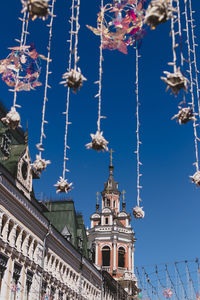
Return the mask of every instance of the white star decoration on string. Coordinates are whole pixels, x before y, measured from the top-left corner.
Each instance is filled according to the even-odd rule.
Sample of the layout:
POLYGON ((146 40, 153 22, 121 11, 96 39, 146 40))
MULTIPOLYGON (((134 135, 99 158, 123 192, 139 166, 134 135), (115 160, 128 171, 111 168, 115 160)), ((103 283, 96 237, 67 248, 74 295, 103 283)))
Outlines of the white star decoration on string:
POLYGON ((68 183, 67 180, 60 176, 60 178, 54 186, 58 187, 57 188, 56 194, 57 193, 68 193, 72 188, 72 183, 68 183))
POLYGON ((191 178, 193 183, 195 183, 197 186, 198 188, 200 185, 200 171, 198 171, 193 175, 189 177, 191 178))
POLYGON ((144 22, 151 26, 151 29, 155 29, 157 25, 161 24, 165 22, 169 19, 173 17, 173 12, 175 11, 168 0, 153 0, 155 1, 151 1, 146 11, 145 19, 144 22))
POLYGON ((70 71, 63 74, 62 77, 64 80, 61 82, 60 83, 65 85, 63 86, 67 86, 72 89, 75 93, 82 87, 83 83, 83 81, 84 81, 88 80, 81 74, 81 71, 79 67, 78 70, 71 69, 70 71))
POLYGON ((20 116, 18 112, 16 111, 15 107, 12 106, 10 111, 6 114, 6 117, 4 117, 0 120, 5 124, 9 127, 9 128, 14 130, 15 129, 19 126, 20 126, 20 116))
POLYGON ((177 114, 172 117, 171 120, 175 119, 176 118, 180 125, 183 124, 185 124, 191 120, 196 120, 195 115, 197 115, 197 113, 194 114, 191 107, 185 107, 183 108, 179 106, 179 110, 177 114))
POLYGON ((51 161, 50 160, 46 160, 41 158, 41 154, 37 155, 36 156, 36 160, 31 165, 36 172, 40 174, 41 174, 42 171, 45 170, 48 164, 51 164, 51 161))
POLYGON ((41 20, 45 20, 48 16, 49 14, 48 1, 50 0, 21 0, 23 6, 23 10, 21 11, 23 12, 27 10, 29 13, 32 20, 34 20, 38 17, 43 19, 41 20))
POLYGON ((90 134, 90 135, 92 139, 92 141, 90 143, 86 144, 86 148, 89 149, 93 149, 97 151, 108 151, 108 149, 107 145, 109 142, 105 140, 105 138, 103 136, 103 132, 101 132, 97 131, 96 134, 90 134))
POLYGON ((161 77, 161 78, 167 85, 167 92, 171 87, 171 93, 176 95, 174 96, 178 96, 177 95, 182 88, 186 93, 187 91, 187 85, 189 81, 186 77, 184 77, 180 70, 180 66, 174 73, 172 73, 165 71, 162 73, 166 74, 166 77, 161 77))
POLYGON ((141 207, 137 206, 133 208, 133 214, 136 219, 139 219, 144 218, 145 214, 144 210, 143 212, 143 207, 141 207))

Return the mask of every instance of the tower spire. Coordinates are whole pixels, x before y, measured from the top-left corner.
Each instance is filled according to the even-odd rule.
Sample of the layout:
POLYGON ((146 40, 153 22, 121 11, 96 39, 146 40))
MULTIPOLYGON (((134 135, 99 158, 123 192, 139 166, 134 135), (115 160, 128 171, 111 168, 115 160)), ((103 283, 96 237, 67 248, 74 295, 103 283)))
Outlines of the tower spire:
POLYGON ((113 160, 113 152, 114 152, 112 148, 110 151, 110 166, 113 166, 112 162, 113 160))
POLYGON ((97 195, 96 209, 96 211, 99 211, 99 193, 98 191, 96 195, 97 195))
POLYGON ((126 191, 124 190, 122 191, 123 199, 122 206, 122 210, 125 211, 126 206, 125 199, 125 195, 126 191))

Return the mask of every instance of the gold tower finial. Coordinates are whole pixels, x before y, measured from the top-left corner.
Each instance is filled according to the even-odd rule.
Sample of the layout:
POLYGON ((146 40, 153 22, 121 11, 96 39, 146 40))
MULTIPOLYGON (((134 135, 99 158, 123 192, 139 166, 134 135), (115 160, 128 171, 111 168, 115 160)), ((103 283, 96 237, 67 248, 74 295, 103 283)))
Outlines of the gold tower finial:
POLYGON ((123 203, 125 199, 125 195, 126 191, 124 190, 122 191, 123 197, 123 203))
POLYGON ((97 204, 99 204, 99 192, 97 192, 96 196, 97 194, 97 204))
POLYGON ((113 152, 114 152, 112 148, 110 151, 110 164, 112 167, 113 156, 113 152))

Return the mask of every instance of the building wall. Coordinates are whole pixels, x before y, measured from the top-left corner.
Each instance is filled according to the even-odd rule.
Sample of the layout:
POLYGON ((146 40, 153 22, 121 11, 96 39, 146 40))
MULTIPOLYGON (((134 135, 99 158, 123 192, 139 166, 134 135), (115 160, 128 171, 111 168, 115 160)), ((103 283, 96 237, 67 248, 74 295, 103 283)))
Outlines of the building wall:
POLYGON ((127 294, 116 282, 113 278, 108 278, 108 274, 99 272, 93 265, 93 264, 80 254, 75 247, 64 238, 50 223, 37 207, 35 202, 33 203, 28 199, 4 175, 0 174, 0 299, 3 300, 70 300, 104 300, 129 299, 127 294), (119 296, 123 294, 123 297, 119 296))
POLYGON ((83 257, 71 244, 67 242, 55 228, 50 226, 48 221, 27 198, 22 195, 2 174, 0 177, 0 253, 7 261, 5 268, 1 285, 0 299, 6 299, 10 300, 15 299, 15 293, 19 300, 29 299, 38 300, 42 287, 42 283, 46 285, 46 291, 45 295, 48 296, 54 291, 54 300, 69 299, 101 299, 101 275, 88 260, 83 257), (18 283, 15 287, 14 280, 14 266, 17 264, 21 269, 19 273, 18 283), (28 282, 27 278, 32 273, 32 280, 28 299, 26 296, 26 291, 28 282))

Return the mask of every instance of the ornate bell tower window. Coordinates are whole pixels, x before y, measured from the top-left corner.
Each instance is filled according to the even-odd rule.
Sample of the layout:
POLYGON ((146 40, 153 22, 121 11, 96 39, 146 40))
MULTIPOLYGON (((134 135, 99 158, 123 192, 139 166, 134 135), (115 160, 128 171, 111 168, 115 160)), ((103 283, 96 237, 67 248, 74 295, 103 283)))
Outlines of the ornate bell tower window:
POLYGON ((105 225, 108 225, 109 221, 108 217, 106 217, 105 220, 105 225))
POLYGON ((124 268, 125 266, 125 251, 123 247, 120 247, 118 250, 118 267, 124 268))
POLYGON ((102 249, 102 266, 110 266, 110 248, 108 246, 104 246, 102 249))

